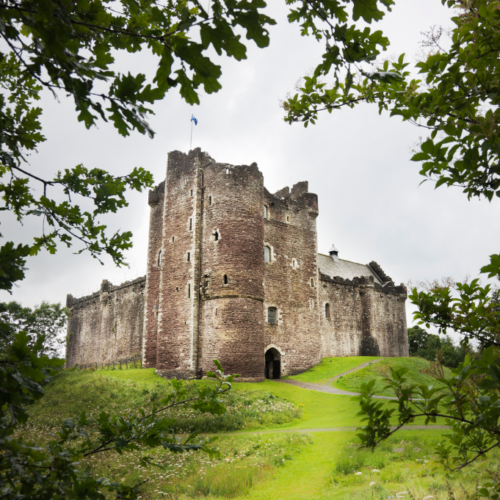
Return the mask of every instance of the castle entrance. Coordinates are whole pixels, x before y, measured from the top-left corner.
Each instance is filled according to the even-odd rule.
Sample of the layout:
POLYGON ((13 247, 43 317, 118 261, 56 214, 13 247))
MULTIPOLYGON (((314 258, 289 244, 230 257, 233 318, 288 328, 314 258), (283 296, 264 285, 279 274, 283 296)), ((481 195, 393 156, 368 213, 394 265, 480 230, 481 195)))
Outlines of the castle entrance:
POLYGON ((281 355, 278 350, 274 348, 270 348, 265 354, 265 379, 279 379, 281 372, 281 355))

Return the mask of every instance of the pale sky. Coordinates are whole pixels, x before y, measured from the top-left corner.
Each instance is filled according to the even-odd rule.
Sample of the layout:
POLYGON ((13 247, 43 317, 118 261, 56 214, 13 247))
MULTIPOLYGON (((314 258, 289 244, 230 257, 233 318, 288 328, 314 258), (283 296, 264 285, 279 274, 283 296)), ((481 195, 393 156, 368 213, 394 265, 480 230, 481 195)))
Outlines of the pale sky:
MULTIPOLYGON (((201 94, 201 105, 192 107, 184 103, 174 88, 154 109, 156 114, 149 122, 157 133, 153 141, 137 133, 127 138, 120 137, 112 125, 103 123, 89 131, 78 121, 71 101, 61 96, 58 103, 49 93, 43 97, 43 126, 47 140, 30 159, 31 171, 45 178, 53 176, 56 171, 82 163, 88 168, 102 168, 121 175, 139 165, 151 171, 157 184, 164 179, 168 151, 188 151, 191 113, 199 120, 194 133, 193 147, 200 147, 218 161, 236 164, 257 163, 271 192, 304 180, 309 181, 309 191, 319 194, 319 216, 317 220, 319 251, 325 254, 333 242, 339 250, 341 258, 363 263, 375 260, 397 283, 451 276, 458 280, 469 274, 476 277, 490 254, 499 252, 500 202, 468 200, 459 188, 435 188, 431 183, 420 184, 419 165, 409 161, 412 148, 426 132, 400 119, 378 114, 377 105, 367 105, 323 115, 316 125, 305 129, 302 124, 287 125, 278 101, 294 88, 295 82, 317 64, 323 47, 321 42, 301 37, 298 26, 287 24, 285 3, 271 0, 270 14, 279 24, 271 29, 271 45, 265 50, 249 44, 248 59, 242 62, 222 58, 222 90, 212 95, 201 94)), ((98 290, 102 280, 107 279, 116 284, 145 273, 148 236, 149 208, 145 192, 130 194, 130 207, 105 219, 111 227, 134 232, 134 247, 125 255, 131 269, 117 269, 107 257, 103 267, 87 254, 75 255, 78 245, 69 250, 61 247, 56 255, 41 254, 28 261, 27 277, 11 295, 2 291, 1 300, 16 300, 30 307, 44 300, 64 303, 68 292, 78 297, 98 290)), ((451 26, 450 13, 438 0, 397 0, 393 11, 380 26, 392 41, 387 56, 406 52, 414 61, 424 31, 434 25, 451 26)), ((34 233, 40 234, 42 221, 35 217, 22 226, 3 212, 1 231, 6 241, 28 242, 34 233)), ((138 57, 119 57, 121 70, 153 72, 155 60, 145 54, 138 57)), ((413 323, 408 307, 408 325, 413 323)))

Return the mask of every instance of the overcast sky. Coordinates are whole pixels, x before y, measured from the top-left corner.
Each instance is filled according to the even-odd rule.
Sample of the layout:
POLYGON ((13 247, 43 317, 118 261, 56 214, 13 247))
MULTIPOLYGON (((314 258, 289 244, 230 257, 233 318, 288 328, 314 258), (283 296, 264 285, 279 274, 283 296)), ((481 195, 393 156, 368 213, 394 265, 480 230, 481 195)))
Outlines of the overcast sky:
MULTIPOLYGON (((315 66, 323 48, 321 43, 300 36, 298 27, 287 24, 285 3, 271 0, 271 14, 279 23, 271 29, 271 45, 265 50, 249 45, 248 60, 239 62, 222 59, 222 90, 216 95, 201 95, 201 106, 189 107, 174 90, 154 108, 156 115, 150 120, 157 137, 152 140, 138 134, 123 139, 111 125, 102 123, 88 132, 77 120, 72 101, 61 97, 58 103, 50 94, 45 95, 43 125, 47 140, 29 160, 33 171, 47 179, 56 171, 82 163, 88 168, 103 168, 122 175, 139 165, 153 172, 156 184, 164 179, 168 151, 188 151, 191 113, 199 120, 194 132, 193 147, 200 147, 218 161, 239 165, 257 162, 264 175, 266 187, 272 192, 304 180, 309 181, 309 190, 318 194, 320 215, 317 221, 320 252, 326 253, 333 242, 339 250, 341 258, 363 263, 375 260, 397 283, 449 276, 459 279, 470 273, 474 278, 490 254, 499 252, 500 202, 469 201, 459 189, 435 188, 430 182, 420 186, 419 165, 409 161, 410 150, 426 132, 395 117, 379 116, 376 106, 367 105, 323 115, 317 124, 306 129, 301 124, 287 125, 278 103, 294 86, 296 81, 315 66)), ((117 269, 107 258, 103 267, 87 254, 73 255, 74 250, 60 249, 56 255, 41 254, 29 260, 27 277, 11 296, 2 292, 2 300, 14 299, 30 307, 44 300, 64 303, 68 292, 77 297, 97 290, 103 278, 115 284, 145 273, 149 210, 146 193, 130 195, 130 206, 107 220, 111 227, 134 232, 134 248, 126 254, 131 269, 117 269)), ((380 26, 393 42, 386 55, 405 52, 414 60, 418 52, 423 31, 434 25, 451 26, 450 13, 438 0, 397 0, 393 11, 380 26)), ((27 243, 33 234, 41 232, 41 221, 36 218, 21 227, 10 217, 3 215, 1 231, 6 239, 27 243)), ((120 60, 121 66, 132 65, 131 72, 154 70, 154 58, 143 56, 120 60)))

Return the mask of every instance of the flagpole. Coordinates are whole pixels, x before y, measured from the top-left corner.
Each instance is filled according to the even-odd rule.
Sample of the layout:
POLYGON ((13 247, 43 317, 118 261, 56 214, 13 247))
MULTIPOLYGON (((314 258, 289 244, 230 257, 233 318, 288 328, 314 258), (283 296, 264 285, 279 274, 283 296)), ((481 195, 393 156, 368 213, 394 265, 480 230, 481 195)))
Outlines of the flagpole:
POLYGON ((190 151, 192 148, 192 142, 193 126, 193 120, 191 120, 191 132, 190 147, 190 151))

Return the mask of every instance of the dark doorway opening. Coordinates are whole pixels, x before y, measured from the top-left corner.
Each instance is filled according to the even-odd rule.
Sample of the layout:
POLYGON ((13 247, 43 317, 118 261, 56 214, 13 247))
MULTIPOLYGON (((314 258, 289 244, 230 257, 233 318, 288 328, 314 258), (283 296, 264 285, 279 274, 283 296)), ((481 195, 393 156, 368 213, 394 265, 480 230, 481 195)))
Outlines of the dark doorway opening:
POLYGON ((265 354, 265 378, 270 379, 279 379, 281 372, 281 355, 277 349, 271 347, 265 354))

